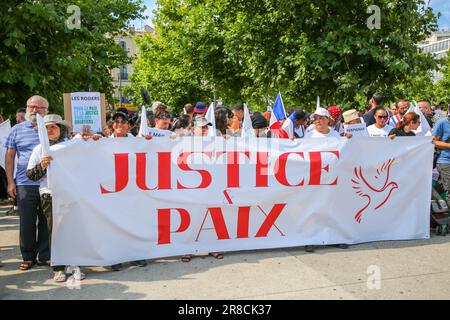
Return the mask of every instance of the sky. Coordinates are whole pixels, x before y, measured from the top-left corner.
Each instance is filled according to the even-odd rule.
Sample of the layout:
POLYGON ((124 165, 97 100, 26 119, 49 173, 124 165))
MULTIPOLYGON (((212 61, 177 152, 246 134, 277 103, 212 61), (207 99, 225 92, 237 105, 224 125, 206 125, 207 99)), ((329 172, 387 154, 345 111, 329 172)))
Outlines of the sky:
MULTIPOLYGON (((439 20, 439 29, 446 29, 450 30, 450 0, 430 0, 430 5, 433 9, 435 13, 439 12, 443 13, 439 20)), ((147 20, 138 20, 134 22, 135 27, 140 28, 145 25, 149 25, 154 26, 151 22, 153 15, 152 11, 156 8, 156 0, 145 0, 143 1, 147 8, 144 14, 149 17, 147 20)))

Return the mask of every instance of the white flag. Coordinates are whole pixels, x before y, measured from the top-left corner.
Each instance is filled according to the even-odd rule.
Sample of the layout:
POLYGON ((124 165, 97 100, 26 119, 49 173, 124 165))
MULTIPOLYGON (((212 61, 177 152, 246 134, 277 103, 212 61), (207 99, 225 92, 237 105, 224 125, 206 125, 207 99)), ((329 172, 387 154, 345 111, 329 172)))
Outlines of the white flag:
POLYGON ((430 136, 431 134, 431 128, 426 118, 415 101, 413 101, 414 107, 414 112, 420 116, 420 120, 421 122, 417 130, 416 130, 413 132, 417 135, 415 136, 430 136))
POLYGON ((208 127, 208 132, 207 136, 210 137, 215 137, 216 135, 216 125, 215 118, 214 103, 211 103, 210 107, 209 107, 205 116, 205 118, 208 122, 212 124, 213 125, 208 127))
POLYGON ((50 151, 49 140, 46 127, 44 121, 43 117, 38 114, 36 114, 38 129, 39 140, 42 147, 42 153, 41 155, 42 157, 50 155, 50 151))
POLYGON ((147 116, 147 112, 145 106, 142 106, 141 115, 140 129, 138 135, 138 137, 144 137, 148 135, 147 116))
MULTIPOLYGON (((48 135, 44 120, 44 119, 41 115, 37 114, 36 115, 38 127, 38 134, 41 146, 42 146, 42 150, 41 157, 48 156, 50 155, 50 148, 48 135)), ((49 189, 52 185, 51 181, 50 168, 47 168, 47 185, 49 189)))
POLYGON ((256 138, 255 132, 254 132, 251 120, 250 115, 248 108, 246 104, 244 104, 244 115, 242 132, 241 137, 245 138, 246 137, 251 137, 256 138))

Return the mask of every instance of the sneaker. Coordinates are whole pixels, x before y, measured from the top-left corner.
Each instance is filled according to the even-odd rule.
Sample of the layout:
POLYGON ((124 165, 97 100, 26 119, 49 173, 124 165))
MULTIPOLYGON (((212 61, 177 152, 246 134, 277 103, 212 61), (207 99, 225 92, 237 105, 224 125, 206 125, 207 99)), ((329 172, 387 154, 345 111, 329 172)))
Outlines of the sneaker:
POLYGON ((112 265, 111 267, 112 271, 120 271, 122 268, 122 264, 120 263, 118 264, 112 265))
POLYGON ((133 264, 139 267, 143 267, 147 266, 147 262, 144 260, 136 260, 138 261, 134 261, 133 264))
POLYGON ((86 277, 86 275, 82 272, 81 271, 80 267, 76 266, 66 266, 65 271, 66 274, 71 274, 74 280, 80 281, 85 279, 86 277))
POLYGON ((305 246, 305 251, 309 253, 311 253, 315 252, 314 246, 310 245, 306 245, 308 246, 305 246))

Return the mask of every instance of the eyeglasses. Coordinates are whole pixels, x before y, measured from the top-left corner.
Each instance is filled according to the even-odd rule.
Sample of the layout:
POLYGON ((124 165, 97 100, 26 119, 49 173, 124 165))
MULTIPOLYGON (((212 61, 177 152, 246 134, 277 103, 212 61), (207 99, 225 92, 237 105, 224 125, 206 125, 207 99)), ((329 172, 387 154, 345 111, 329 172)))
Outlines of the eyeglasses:
POLYGON ((34 105, 27 105, 27 109, 28 108, 32 110, 34 109, 39 110, 44 110, 48 108, 40 106, 34 105))
POLYGON ((384 119, 388 118, 387 114, 386 116, 377 116, 378 119, 384 119))
POLYGON ((128 124, 128 121, 126 120, 114 120, 113 123, 120 124, 128 124))

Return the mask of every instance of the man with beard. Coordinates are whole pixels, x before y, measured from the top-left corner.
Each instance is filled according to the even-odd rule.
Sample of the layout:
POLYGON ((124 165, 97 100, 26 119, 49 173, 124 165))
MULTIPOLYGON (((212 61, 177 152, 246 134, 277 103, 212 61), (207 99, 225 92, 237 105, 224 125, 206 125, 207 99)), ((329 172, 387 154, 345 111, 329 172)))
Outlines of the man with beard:
POLYGON ((13 198, 17 198, 18 209, 20 217, 20 247, 23 260, 20 266, 20 270, 29 270, 37 263, 40 265, 49 265, 50 255, 48 231, 46 219, 42 212, 40 205, 39 182, 30 180, 26 175, 28 163, 33 149, 40 143, 37 128, 37 113, 44 117, 48 112, 48 101, 44 98, 40 96, 32 96, 27 102, 25 121, 14 126, 11 131, 6 141, 5 146, 7 149, 5 159, 5 167, 8 184, 7 190, 9 195, 13 198), (13 176, 15 163, 15 157, 17 153, 18 158, 16 179, 15 181, 13 176), (38 232, 36 240, 36 227, 37 223, 38 232))
POLYGON ((396 105, 397 114, 391 117, 388 123, 388 125, 389 125, 395 128, 400 121, 402 121, 403 118, 408 111, 410 107, 410 102, 402 99, 398 101, 396 105))

